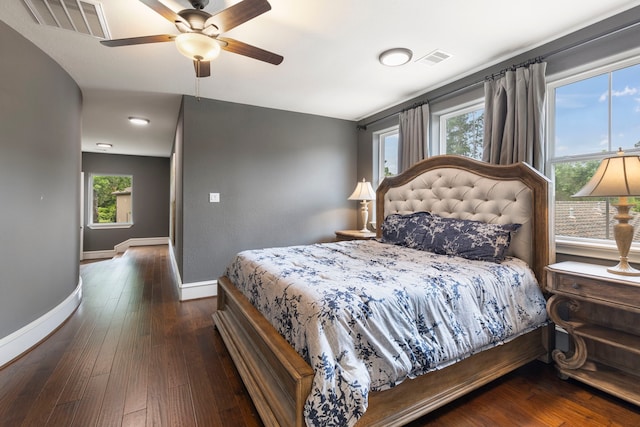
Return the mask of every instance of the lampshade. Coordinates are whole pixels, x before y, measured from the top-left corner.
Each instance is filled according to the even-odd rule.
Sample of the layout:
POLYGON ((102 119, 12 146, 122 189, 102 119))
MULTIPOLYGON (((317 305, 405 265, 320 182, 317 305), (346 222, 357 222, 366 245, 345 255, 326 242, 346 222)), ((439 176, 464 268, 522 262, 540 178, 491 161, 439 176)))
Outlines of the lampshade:
POLYGON ((175 40, 176 46, 180 53, 193 60, 209 61, 215 58, 219 55, 221 49, 219 43, 214 39, 203 34, 195 32, 190 32, 178 35, 175 40))
POLYGON ((635 196, 640 195, 640 157, 631 155, 622 155, 618 155, 603 159, 591 180, 580 190, 572 197, 612 197, 635 196))
POLYGON ((358 182, 356 187, 354 191, 348 199, 349 200, 375 200, 375 193, 370 182, 368 182, 363 178, 362 182, 358 182))

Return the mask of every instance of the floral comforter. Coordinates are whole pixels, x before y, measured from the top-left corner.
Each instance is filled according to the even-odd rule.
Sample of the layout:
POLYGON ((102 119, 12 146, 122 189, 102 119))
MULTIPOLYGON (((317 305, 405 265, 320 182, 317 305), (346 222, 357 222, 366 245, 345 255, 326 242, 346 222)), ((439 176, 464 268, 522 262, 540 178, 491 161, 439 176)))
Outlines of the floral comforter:
POLYGON ((475 261, 371 241, 341 242, 246 251, 239 253, 227 269, 226 275, 314 369, 315 373, 312 390, 305 404, 305 418, 308 426, 353 426, 366 410, 368 393, 393 387, 403 381, 432 370, 444 367, 482 350, 498 345, 538 327, 546 322, 545 303, 533 273, 523 261, 511 257, 500 263, 475 261))

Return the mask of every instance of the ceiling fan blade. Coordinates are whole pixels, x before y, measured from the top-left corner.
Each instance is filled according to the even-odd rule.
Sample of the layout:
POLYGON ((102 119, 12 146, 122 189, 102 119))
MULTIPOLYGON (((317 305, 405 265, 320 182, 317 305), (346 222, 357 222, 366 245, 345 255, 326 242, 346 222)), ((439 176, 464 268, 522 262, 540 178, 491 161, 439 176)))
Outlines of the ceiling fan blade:
POLYGON ((225 32, 241 24, 270 10, 271 7, 267 0, 244 0, 223 10, 207 19, 205 26, 213 24, 222 32, 225 32))
POLYGON ((234 53, 253 58, 262 61, 276 65, 278 65, 284 60, 283 56, 259 48, 234 39, 219 37, 216 39, 223 42, 221 49, 234 53))
POLYGON ((210 62, 208 61, 198 61, 194 60, 194 66, 196 74, 196 77, 202 78, 203 77, 209 77, 210 75, 210 62))
POLYGON ((151 36, 145 36, 128 38, 108 40, 102 40, 101 43, 102 44, 109 47, 117 47, 122 46, 142 44, 174 41, 176 37, 175 35, 155 35, 151 36))
POLYGON ((169 21, 173 23, 178 21, 185 22, 185 20, 175 12, 157 0, 139 0, 144 4, 162 16, 169 21))

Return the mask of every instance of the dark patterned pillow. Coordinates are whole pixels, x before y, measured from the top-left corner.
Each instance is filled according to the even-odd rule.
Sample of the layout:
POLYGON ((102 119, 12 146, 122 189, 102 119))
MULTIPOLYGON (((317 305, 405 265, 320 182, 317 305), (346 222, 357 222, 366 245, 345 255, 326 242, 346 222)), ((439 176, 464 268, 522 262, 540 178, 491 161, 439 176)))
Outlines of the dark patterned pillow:
POLYGON ((517 231, 522 224, 493 224, 477 221, 452 218, 445 218, 433 215, 431 225, 423 241, 422 249, 437 253, 463 257, 467 259, 500 262, 504 259, 511 240, 511 233, 517 231))
POLYGON ((418 212, 404 215, 398 214, 391 214, 386 217, 381 227, 381 242, 404 246, 416 249, 421 249, 427 231, 431 226, 430 224, 432 216, 429 212, 418 212))

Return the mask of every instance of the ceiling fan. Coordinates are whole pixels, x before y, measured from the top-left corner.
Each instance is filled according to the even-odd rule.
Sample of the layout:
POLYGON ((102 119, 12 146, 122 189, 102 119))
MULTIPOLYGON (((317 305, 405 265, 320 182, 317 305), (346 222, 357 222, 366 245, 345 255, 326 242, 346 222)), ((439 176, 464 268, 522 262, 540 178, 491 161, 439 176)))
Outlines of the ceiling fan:
POLYGON ((210 61, 219 55, 220 49, 276 65, 283 61, 283 57, 279 55, 231 38, 222 37, 219 35, 272 9, 267 0, 244 0, 212 15, 202 10, 208 4, 210 0, 189 0, 193 8, 175 12, 157 0, 139 0, 144 4, 174 24, 181 34, 177 35, 156 35, 100 41, 103 45, 112 47, 174 41, 180 53, 193 60, 196 72, 196 77, 208 77, 210 73, 210 61))

